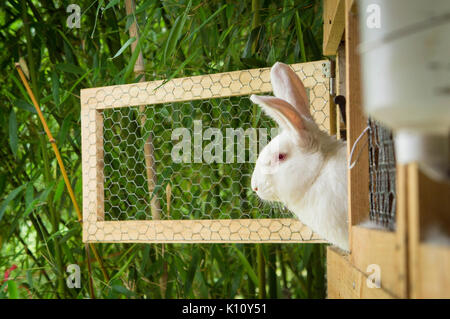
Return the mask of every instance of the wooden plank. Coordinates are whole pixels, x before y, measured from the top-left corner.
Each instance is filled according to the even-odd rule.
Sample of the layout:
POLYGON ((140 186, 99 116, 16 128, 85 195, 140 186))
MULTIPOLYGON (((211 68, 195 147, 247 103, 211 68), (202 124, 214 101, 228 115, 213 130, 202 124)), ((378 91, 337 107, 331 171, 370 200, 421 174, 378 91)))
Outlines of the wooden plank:
POLYGON ((345 22, 345 0, 324 0, 323 5, 323 19, 324 23, 323 34, 323 55, 336 55, 337 50, 342 38, 344 32, 345 22))
POLYGON ((450 298, 450 248, 448 241, 450 226, 448 220, 450 209, 450 185, 433 181, 421 172, 417 164, 409 164, 408 169, 408 189, 409 223, 409 274, 410 296, 414 298, 450 298), (436 227, 440 228, 439 234, 436 227))
POLYGON ((408 270, 407 259, 408 261, 407 228, 407 171, 406 167, 402 165, 398 165, 396 170, 397 174, 396 178, 397 182, 396 200, 397 204, 396 211, 396 228, 395 232, 375 229, 370 229, 359 226, 353 226, 351 235, 352 239, 351 252, 350 258, 353 265, 361 271, 366 272, 369 265, 374 264, 379 265, 382 272, 381 282, 383 289, 400 298, 408 298, 408 270))
MULTIPOLYGON (((346 97, 346 68, 345 59, 346 61, 345 54, 345 44, 341 43, 338 48, 336 58, 336 95, 341 95, 346 97)), ((345 137, 345 124, 341 116, 341 112, 339 108, 340 107, 336 107, 336 120, 337 134, 337 138, 340 139, 345 137)))
POLYGON ((98 221, 104 221, 104 158, 103 135, 103 116, 100 110, 95 110, 95 132, 96 154, 96 169, 97 171, 96 176, 97 188, 96 186, 97 202, 97 206, 96 213, 98 221))
POLYGON ((408 178, 406 165, 397 164, 396 171, 396 227, 395 231, 396 239, 396 254, 395 258, 397 261, 397 266, 401 273, 398 278, 402 280, 395 281, 395 277, 393 278, 393 282, 388 285, 393 286, 392 290, 401 298, 407 298, 409 295, 409 285, 408 274, 409 272, 408 259, 408 197, 407 188, 408 178))
POLYGON ((418 175, 418 179, 419 205, 418 207, 419 211, 418 218, 419 216, 420 237, 421 241, 425 240, 429 231, 434 228, 439 227, 440 231, 450 239, 450 183, 438 182, 431 179, 426 175, 420 171, 420 170, 416 165, 415 169, 418 175))
POLYGON ((380 267, 381 273, 381 286, 392 295, 401 298, 407 298, 406 289, 407 282, 406 263, 406 259, 404 253, 406 248, 395 232, 373 229, 369 229, 359 226, 352 226, 352 236, 353 240, 351 250, 350 260, 354 267, 365 273, 370 272, 369 265, 376 265, 380 267))
MULTIPOLYGON (((367 119, 363 112, 362 103, 360 59, 357 49, 359 41, 359 32, 357 10, 355 3, 346 15, 346 85, 347 101, 346 105, 347 141, 348 158, 350 158, 351 149, 356 140, 367 126, 367 119)), ((365 137, 356 147, 354 153, 353 161, 357 160, 356 164, 352 169, 348 171, 349 217, 349 227, 356 225, 368 219, 369 213, 369 167, 368 146, 363 142, 367 139, 365 137)), ((350 244, 352 241, 352 233, 350 230, 350 244)), ((351 3, 347 0, 346 5, 351 3)))
POLYGON ((86 238, 87 242, 114 242, 173 243, 262 243, 266 242, 277 243, 325 243, 321 238, 297 219, 289 219, 232 219, 210 220, 149 220, 127 221, 100 221, 90 224, 86 238))
MULTIPOLYGON (((253 69, 237 71, 180 78, 173 79, 166 82, 162 80, 121 85, 82 89, 81 92, 86 106, 97 109, 102 109, 159 104, 214 98, 221 98, 254 94, 263 94, 272 92, 272 87, 270 81, 270 68, 253 69)), ((329 133, 334 125, 334 116, 330 115, 329 77, 325 74, 324 69, 330 68, 330 61, 325 60, 311 62, 292 64, 293 69, 303 82, 309 93, 310 108, 313 117, 321 129, 329 133)))
POLYGON ((81 92, 81 123, 82 145, 82 164, 83 186, 83 241, 87 241, 89 228, 95 227, 95 223, 103 217, 103 128, 102 124, 103 120, 99 111, 94 108, 88 106, 84 95, 81 92))
MULTIPOLYGON (((86 106, 98 109, 102 109, 170 103, 204 99, 229 97, 256 94, 263 94, 272 92, 272 87, 270 81, 270 68, 253 69, 237 71, 180 78, 173 79, 166 82, 162 80, 121 85, 82 89, 81 94, 83 95, 86 106)), ((330 62, 325 60, 293 64, 291 66, 303 82, 309 93, 310 106, 312 115, 322 129, 329 132, 331 126, 329 88, 329 78, 324 72, 324 68, 330 68, 330 62)))
POLYGON ((450 249, 448 245, 440 245, 428 243, 422 243, 418 246, 419 250, 418 253, 419 265, 418 269, 415 270, 417 274, 417 283, 411 297, 418 298, 443 298, 450 299, 450 249))
POLYGON ((348 11, 352 9, 354 2, 354 0, 346 0, 346 13, 348 13, 348 11))
POLYGON ((351 264, 347 255, 345 255, 340 251, 334 247, 328 247, 327 252, 327 272, 328 298, 333 299, 388 299, 395 298, 388 292, 382 288, 370 288, 367 284, 368 277, 351 264))
POLYGON ((407 190, 409 215, 408 213, 408 245, 409 281, 410 298, 417 298, 420 294, 420 276, 419 249, 420 241, 419 208, 418 197, 419 199, 418 186, 419 180, 417 164, 409 164, 407 168, 408 179, 407 190))

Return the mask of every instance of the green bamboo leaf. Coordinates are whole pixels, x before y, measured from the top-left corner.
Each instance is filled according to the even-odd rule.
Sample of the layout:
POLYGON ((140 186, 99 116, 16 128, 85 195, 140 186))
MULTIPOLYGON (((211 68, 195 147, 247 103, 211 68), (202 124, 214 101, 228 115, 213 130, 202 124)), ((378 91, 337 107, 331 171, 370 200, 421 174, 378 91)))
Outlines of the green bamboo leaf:
POLYGON ((34 187, 32 183, 30 183, 32 182, 28 183, 26 188, 25 195, 25 201, 27 207, 33 200, 34 196, 34 187))
POLYGON ((71 114, 65 117, 61 126, 57 141, 59 147, 63 146, 66 140, 68 134, 71 127, 70 127, 73 115, 71 114))
POLYGON ((133 71, 133 69, 139 55, 141 48, 141 44, 147 36, 151 29, 152 25, 151 23, 147 23, 137 43, 134 51, 126 67, 126 68, 121 71, 116 75, 115 82, 121 84, 125 83, 128 78, 133 71), (122 79, 119 82, 118 79, 122 79))
POLYGON ((23 97, 24 97, 28 98, 28 94, 25 89, 22 83, 14 74, 10 74, 11 78, 16 85, 20 91, 23 97))
POLYGON ((0 194, 4 192, 6 184, 6 181, 8 177, 9 179, 9 174, 5 173, 0 173, 0 194))
POLYGON ((235 25, 231 25, 226 31, 222 33, 219 39, 218 44, 219 45, 221 45, 224 40, 225 40, 228 35, 235 27, 235 25))
POLYGON ((64 179, 61 178, 56 188, 53 200, 56 204, 59 201, 63 193, 65 186, 64 179))
POLYGON ((141 44, 143 37, 140 37, 138 41, 134 51, 130 59, 122 77, 122 83, 125 83, 126 80, 130 75, 133 71, 133 69, 139 55, 141 48, 141 44))
POLYGON ((32 105, 25 101, 21 99, 17 99, 14 104, 15 105, 19 108, 32 113, 35 114, 37 114, 37 112, 33 105, 32 105))
POLYGON ((24 184, 15 189, 11 192, 10 192, 6 198, 0 205, 0 222, 6 209, 8 205, 26 186, 26 184, 24 184))
POLYGON ((33 283, 32 272, 31 270, 27 270, 26 273, 27 282, 30 288, 33 289, 34 287, 33 283))
MULTIPOLYGON (((136 10, 135 15, 137 15, 145 11, 146 12, 149 17, 151 13, 154 8, 153 7, 149 10, 147 11, 146 9, 150 6, 155 6, 155 1, 153 0, 147 0, 147 1, 141 4, 140 5, 136 10)), ((156 6, 158 5, 157 3, 156 6)))
POLYGON ((18 127, 17 122, 16 115, 13 109, 12 108, 9 118, 9 143, 12 151, 15 157, 17 157, 18 149, 18 127))
POLYGON ((213 19, 224 9, 229 5, 226 4, 222 6, 211 15, 198 27, 194 30, 186 40, 188 42, 190 41, 193 36, 197 33, 207 24, 213 19))
POLYGON ((299 16, 298 11, 296 11, 295 16, 295 24, 296 28, 297 38, 300 48, 301 58, 301 62, 306 62, 306 58, 305 47, 304 42, 302 29, 301 25, 301 21, 299 16))
POLYGON ((200 251, 199 249, 195 249, 187 272, 184 289, 184 296, 188 296, 191 291, 193 280, 198 267, 199 267, 200 251))
POLYGON ((54 70, 52 73, 52 92, 55 105, 58 107, 60 103, 59 84, 59 78, 54 70))
POLYGON ((7 293, 6 295, 8 281, 7 281, 2 284, 0 284, 0 299, 6 299, 7 297, 7 293))
POLYGON ((244 267, 244 268, 249 276, 249 277, 253 282, 256 285, 254 286, 258 286, 258 279, 256 274, 254 270, 245 256, 238 248, 234 243, 232 246, 235 251, 236 252, 244 267))
POLYGON ((72 228, 72 229, 68 231, 60 238, 59 243, 61 244, 65 242, 73 236, 76 236, 79 232, 80 231, 76 228, 72 228))
POLYGON ((17 214, 16 214, 14 219, 9 229, 8 237, 10 237, 14 232, 19 225, 20 221, 22 220, 26 220, 30 214, 36 207, 39 204, 44 203, 47 199, 48 196, 52 190, 54 186, 54 181, 48 188, 35 198, 29 203, 27 205, 25 211, 21 211, 17 214))
POLYGON ((130 298, 135 296, 135 293, 122 286, 118 285, 113 285, 112 288, 115 292, 122 294, 130 298))
POLYGON ((109 2, 106 7, 102 8, 103 11, 105 11, 110 8, 118 4, 120 0, 113 0, 109 1, 109 2))
POLYGON ((112 58, 108 58, 111 60, 121 55, 125 49, 129 47, 132 43, 136 41, 136 37, 129 38, 126 42, 118 51, 112 58))
POLYGON ((202 50, 199 48, 186 59, 181 64, 173 73, 169 75, 165 81, 164 81, 157 87, 154 89, 156 90, 164 85, 169 81, 175 77, 180 71, 184 69, 185 66, 193 60, 193 58, 197 57, 199 53, 202 50))
POLYGON ((136 248, 136 244, 133 244, 123 255, 122 253, 122 258, 117 261, 121 264, 123 263, 123 265, 120 269, 110 280, 111 282, 120 277, 126 271, 130 264, 134 259, 136 254, 137 254, 137 251, 135 251, 131 254, 126 262, 123 262, 128 253, 135 249, 136 248))
POLYGON ((8 283, 8 291, 9 299, 19 299, 19 296, 17 284, 12 280, 9 280, 8 283))
MULTIPOLYGON (((98 16, 99 12, 103 5, 104 1, 105 0, 99 0, 98 3, 95 17, 93 30, 91 34, 91 38, 95 37, 94 36, 95 31, 96 29, 98 16)), ((94 1, 93 3, 95 3, 94 1)))
POLYGON ((192 0, 190 0, 183 14, 176 19, 169 34, 164 51, 163 62, 166 63, 166 60, 168 56, 170 56, 173 52, 179 39, 184 26, 187 19, 187 15, 190 9, 192 2, 192 0))
POLYGON ((41 202, 45 202, 47 200, 48 196, 53 189, 55 184, 55 182, 52 182, 39 196, 40 203, 41 202))
POLYGON ((171 55, 176 45, 176 43, 181 32, 181 25, 183 21, 183 16, 179 16, 175 21, 170 32, 167 40, 166 43, 164 51, 163 61, 165 64, 168 55, 171 55))
MULTIPOLYGON (((92 69, 91 69, 86 72, 79 78, 77 80, 72 86, 69 91, 66 91, 64 96, 60 104, 62 104, 66 101, 69 96, 72 96, 72 93, 79 83, 89 75, 92 71, 92 69)), ((44 100, 44 98, 42 101, 43 104, 44 100)))
POLYGON ((320 45, 314 36, 310 28, 306 28, 305 31, 306 39, 309 44, 308 46, 311 47, 312 51, 314 55, 314 59, 319 59, 323 57, 322 52, 320 48, 320 45))
POLYGON ((54 67, 60 71, 79 75, 83 75, 85 72, 82 68, 70 63, 60 63, 62 64, 58 64, 54 67))

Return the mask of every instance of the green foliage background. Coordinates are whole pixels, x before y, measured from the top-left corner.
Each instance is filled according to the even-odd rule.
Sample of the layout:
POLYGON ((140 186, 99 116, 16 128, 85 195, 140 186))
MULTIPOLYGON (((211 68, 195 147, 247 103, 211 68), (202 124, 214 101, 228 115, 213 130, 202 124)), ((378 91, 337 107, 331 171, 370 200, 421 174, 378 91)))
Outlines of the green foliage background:
POLYGON ((135 17, 125 15, 124 0, 98 1, 87 0, 77 1, 82 11, 81 28, 68 29, 66 7, 74 1, 42 0, 9 0, 0 2, 0 63, 2 72, 0 93, 0 298, 250 298, 259 297, 282 298, 321 298, 325 296, 325 250, 323 245, 300 245, 296 244, 274 245, 208 244, 200 245, 96 244, 109 276, 107 281, 93 256, 88 260, 86 248, 81 240, 81 228, 67 193, 53 153, 29 98, 14 68, 14 63, 23 57, 30 71, 30 82, 61 152, 79 203, 81 199, 80 107, 79 90, 83 88, 135 82, 132 71, 135 61, 131 53, 128 31, 131 21, 137 20, 141 35, 139 46, 143 53, 147 80, 162 79, 270 66, 277 61, 288 63, 302 62, 321 59, 322 27, 322 9, 320 0, 240 1, 138 1, 135 17), (82 272, 82 288, 67 289, 67 264, 79 264, 82 272), (92 289, 90 289, 89 270, 91 267, 92 289), (10 276, 3 280, 5 271, 10 276))

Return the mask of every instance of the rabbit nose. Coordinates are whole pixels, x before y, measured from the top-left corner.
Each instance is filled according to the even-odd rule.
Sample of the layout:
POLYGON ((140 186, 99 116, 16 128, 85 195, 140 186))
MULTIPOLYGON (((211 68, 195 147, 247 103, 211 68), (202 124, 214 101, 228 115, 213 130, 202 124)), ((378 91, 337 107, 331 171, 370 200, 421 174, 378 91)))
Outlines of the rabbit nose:
POLYGON ((258 187, 254 187, 253 189, 255 192, 258 191, 258 187))

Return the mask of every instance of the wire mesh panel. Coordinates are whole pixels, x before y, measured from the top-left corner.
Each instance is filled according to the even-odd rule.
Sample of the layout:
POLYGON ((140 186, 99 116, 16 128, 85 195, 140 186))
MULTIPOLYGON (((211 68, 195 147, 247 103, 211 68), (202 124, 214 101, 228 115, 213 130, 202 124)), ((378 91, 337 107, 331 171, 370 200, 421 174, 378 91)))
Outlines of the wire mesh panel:
MULTIPOLYGON (((81 91, 83 174, 83 240, 92 242, 286 242, 320 241, 318 236, 292 216, 290 212, 278 204, 270 205, 259 200, 250 188, 250 180, 258 152, 278 133, 274 123, 249 101, 249 94, 271 93, 270 69, 266 68, 160 81, 87 89, 81 91)), ((291 65, 301 78, 309 94, 311 111, 316 121, 323 130, 328 131, 330 127, 328 61, 291 65)))
POLYGON ((369 194, 370 198, 370 220, 387 229, 391 230, 395 230, 396 204, 396 163, 395 158, 394 145, 391 131, 384 127, 376 121, 369 119, 368 122, 370 127, 369 142, 369 170, 370 174, 369 183, 370 190, 369 194))

